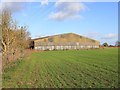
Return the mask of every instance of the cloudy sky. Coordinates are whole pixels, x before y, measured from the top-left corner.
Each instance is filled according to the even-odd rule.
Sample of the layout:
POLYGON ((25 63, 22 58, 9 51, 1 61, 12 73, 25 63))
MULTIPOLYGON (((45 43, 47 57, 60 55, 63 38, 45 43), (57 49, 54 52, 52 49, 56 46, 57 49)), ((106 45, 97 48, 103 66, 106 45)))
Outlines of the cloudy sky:
POLYGON ((17 20, 19 25, 25 25, 29 26, 28 30, 30 31, 31 35, 32 38, 36 38, 36 37, 52 35, 56 34, 67 33, 72 32, 78 34, 95 39, 100 41, 102 45, 103 42, 107 42, 110 44, 115 44, 116 40, 117 42, 118 32, 118 3, 116 2, 72 2, 49 2, 46 0, 42 1, 44 2, 37 2, 11 3, 2 3, 2 8, 7 8, 11 9, 13 18, 17 20))

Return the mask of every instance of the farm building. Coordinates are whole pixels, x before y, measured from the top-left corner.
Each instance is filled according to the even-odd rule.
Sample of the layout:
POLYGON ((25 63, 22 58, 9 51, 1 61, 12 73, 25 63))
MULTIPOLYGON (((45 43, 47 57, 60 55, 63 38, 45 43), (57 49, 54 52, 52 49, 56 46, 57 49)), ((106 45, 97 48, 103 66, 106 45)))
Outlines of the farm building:
POLYGON ((76 49, 86 49, 95 48, 99 48, 100 42, 86 37, 76 34, 72 33, 65 33, 67 34, 62 34, 50 36, 48 36, 40 38, 33 39, 33 46, 31 46, 35 48, 33 49, 40 50, 61 50, 76 49))

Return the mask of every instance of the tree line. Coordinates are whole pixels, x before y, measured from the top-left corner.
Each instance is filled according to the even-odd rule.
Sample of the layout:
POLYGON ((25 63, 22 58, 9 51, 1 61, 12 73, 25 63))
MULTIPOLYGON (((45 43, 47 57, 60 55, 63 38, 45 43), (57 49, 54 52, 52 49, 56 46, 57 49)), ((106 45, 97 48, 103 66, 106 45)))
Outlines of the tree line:
POLYGON ((106 42, 102 44, 102 46, 107 47, 120 47, 120 41, 116 41, 115 44, 116 45, 110 45, 106 42))
POLYGON ((1 39, 2 55, 3 65, 5 65, 11 61, 14 61, 23 57, 24 57, 25 53, 25 49, 29 47, 29 42, 30 34, 27 30, 27 26, 18 26, 16 21, 12 18, 12 13, 10 11, 6 10, 2 10, 2 13, 0 15, 0 34, 1 38, 0 41, 1 39))

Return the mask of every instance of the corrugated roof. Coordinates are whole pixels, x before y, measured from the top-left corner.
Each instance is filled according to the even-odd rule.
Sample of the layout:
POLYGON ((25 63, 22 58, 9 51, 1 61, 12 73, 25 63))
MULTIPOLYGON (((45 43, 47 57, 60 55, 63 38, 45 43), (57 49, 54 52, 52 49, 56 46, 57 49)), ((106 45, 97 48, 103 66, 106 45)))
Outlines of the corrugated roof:
MULTIPOLYGON (((77 34, 73 33, 63 33, 65 34, 60 34, 49 36, 42 37, 38 38, 32 39, 34 41, 35 40, 42 39, 46 38, 51 37, 62 35, 74 34, 82 37, 85 38, 92 40, 95 40, 90 38, 77 34)), ((96 40, 94 41, 98 41, 98 42, 100 41, 96 40)))

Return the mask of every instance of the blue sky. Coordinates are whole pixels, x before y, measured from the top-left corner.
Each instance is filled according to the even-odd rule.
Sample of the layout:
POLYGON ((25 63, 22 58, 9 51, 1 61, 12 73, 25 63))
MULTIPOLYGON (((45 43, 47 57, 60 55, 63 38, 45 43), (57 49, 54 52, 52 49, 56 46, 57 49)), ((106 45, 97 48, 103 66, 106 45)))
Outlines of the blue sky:
POLYGON ((15 4, 15 3, 13 4, 16 5, 16 9, 14 5, 14 8, 13 18, 17 20, 19 25, 26 25, 29 27, 28 29, 31 34, 32 39, 33 38, 36 38, 41 36, 45 36, 57 34, 66 33, 72 32, 78 34, 95 39, 100 41, 102 45, 103 42, 107 42, 110 44, 115 44, 116 40, 117 42, 118 26, 118 4, 114 2, 93 2, 75 3, 59 3, 53 2, 45 3, 41 4, 40 2, 28 2, 26 3, 19 3, 19 5, 15 4))

